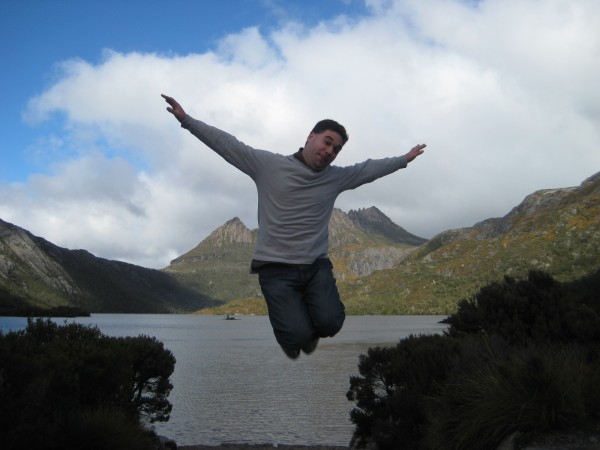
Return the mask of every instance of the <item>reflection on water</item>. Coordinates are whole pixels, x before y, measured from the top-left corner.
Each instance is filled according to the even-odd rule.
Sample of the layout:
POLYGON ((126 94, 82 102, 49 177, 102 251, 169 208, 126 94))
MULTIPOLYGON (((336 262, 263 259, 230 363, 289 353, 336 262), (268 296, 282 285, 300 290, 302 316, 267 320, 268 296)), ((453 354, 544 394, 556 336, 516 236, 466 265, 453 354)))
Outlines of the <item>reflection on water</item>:
MULTIPOLYGON (((322 340, 314 354, 290 361, 276 344, 267 316, 245 316, 238 320, 225 320, 221 317, 184 315, 127 315, 95 314, 91 317, 74 319, 79 323, 96 325, 108 336, 143 335, 156 336, 178 359, 172 379, 174 388, 169 398, 173 406, 170 422, 155 424, 157 432, 174 439, 181 445, 203 444, 216 445, 223 443, 326 445, 348 445, 354 429, 348 415, 354 405, 346 399, 350 375, 356 375, 359 356, 375 345, 392 345, 411 334, 440 332, 446 327, 438 322, 445 316, 349 316, 342 330, 336 337, 322 340)), ((0 330, 22 329, 27 322, 23 318, 0 318, 0 330)))

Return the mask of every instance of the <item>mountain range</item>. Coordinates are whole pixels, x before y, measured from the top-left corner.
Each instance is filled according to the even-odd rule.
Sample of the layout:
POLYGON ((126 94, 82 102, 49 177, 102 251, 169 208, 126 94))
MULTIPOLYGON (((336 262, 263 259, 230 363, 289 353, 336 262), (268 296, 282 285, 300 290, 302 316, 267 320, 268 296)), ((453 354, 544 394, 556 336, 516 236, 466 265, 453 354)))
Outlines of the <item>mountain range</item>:
MULTIPOLYGON (((350 314, 448 314, 454 312, 458 300, 470 297, 482 286, 505 276, 524 277, 530 269, 542 269, 562 282, 577 279, 600 269, 600 172, 576 187, 540 190, 529 195, 504 217, 484 220, 471 227, 445 231, 428 240, 410 233, 396 224, 375 207, 344 212, 335 208, 329 225, 331 258, 342 297, 350 314)), ((94 312, 188 312, 200 310, 211 313, 265 313, 264 305, 256 277, 248 272, 257 231, 249 229, 237 218, 233 218, 215 230, 194 248, 175 259, 162 271, 96 257, 84 250, 70 250, 59 247, 19 227, 0 220, 0 313, 33 307, 44 308, 71 306, 94 312)))

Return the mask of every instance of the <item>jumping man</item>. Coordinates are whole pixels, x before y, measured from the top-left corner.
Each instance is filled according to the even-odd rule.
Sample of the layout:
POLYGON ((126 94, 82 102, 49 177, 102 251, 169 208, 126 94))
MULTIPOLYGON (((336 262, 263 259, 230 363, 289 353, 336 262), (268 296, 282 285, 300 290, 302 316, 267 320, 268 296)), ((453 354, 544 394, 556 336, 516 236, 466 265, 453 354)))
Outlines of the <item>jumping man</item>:
POLYGON ((399 170, 424 152, 425 144, 417 145, 404 155, 374 160, 370 159, 352 166, 340 167, 331 165, 349 138, 343 125, 329 119, 318 122, 309 134, 303 147, 293 154, 287 156, 253 148, 239 141, 233 136, 189 116, 174 98, 162 94, 168 105, 167 110, 188 130, 201 141, 231 164, 252 178, 256 185, 258 194, 258 236, 250 271, 258 274, 259 283, 267 304, 270 321, 277 341, 287 356, 295 360, 302 352, 309 354, 314 351, 320 338, 334 336, 342 327, 345 317, 345 309, 339 295, 328 254, 328 226, 336 198, 344 191, 353 189, 399 170))

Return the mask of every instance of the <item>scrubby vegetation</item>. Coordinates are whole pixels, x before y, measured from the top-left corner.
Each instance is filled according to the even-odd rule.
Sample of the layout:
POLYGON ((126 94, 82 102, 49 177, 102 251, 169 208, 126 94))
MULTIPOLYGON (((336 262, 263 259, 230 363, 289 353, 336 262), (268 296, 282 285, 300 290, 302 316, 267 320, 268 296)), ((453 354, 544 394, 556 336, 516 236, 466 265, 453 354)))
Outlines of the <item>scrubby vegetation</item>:
POLYGON ((418 449, 471 450, 496 448, 507 435, 519 431, 523 443, 537 434, 564 429, 583 429, 600 421, 600 309, 600 272, 573 283, 560 283, 548 274, 532 270, 527 279, 517 280, 509 277, 481 288, 476 295, 459 303, 457 312, 448 318, 449 327, 445 335, 411 336, 388 348, 373 348, 360 358, 359 376, 351 377, 348 399, 357 403, 350 416, 355 425, 355 440, 358 446, 374 445, 379 449, 418 449))
POLYGON ((155 338, 145 336, 116 338, 104 336, 97 328, 74 324, 59 325, 47 319, 29 320, 26 330, 0 334, 0 448, 7 450, 26 449, 156 449, 156 436, 144 426, 149 423, 169 420, 171 405, 167 398, 172 388, 169 378, 174 369, 175 357, 155 338))

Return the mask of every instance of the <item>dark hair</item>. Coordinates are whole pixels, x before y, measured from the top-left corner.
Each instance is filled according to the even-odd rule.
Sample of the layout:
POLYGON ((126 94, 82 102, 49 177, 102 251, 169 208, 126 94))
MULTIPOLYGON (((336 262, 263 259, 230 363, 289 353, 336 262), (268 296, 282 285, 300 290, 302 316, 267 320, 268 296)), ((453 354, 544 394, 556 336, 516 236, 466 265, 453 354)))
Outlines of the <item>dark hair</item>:
POLYGON ((320 121, 316 124, 312 130, 313 133, 319 134, 325 131, 329 130, 338 133, 341 137, 344 144, 348 141, 349 137, 344 126, 335 121, 331 119, 325 119, 320 121))

